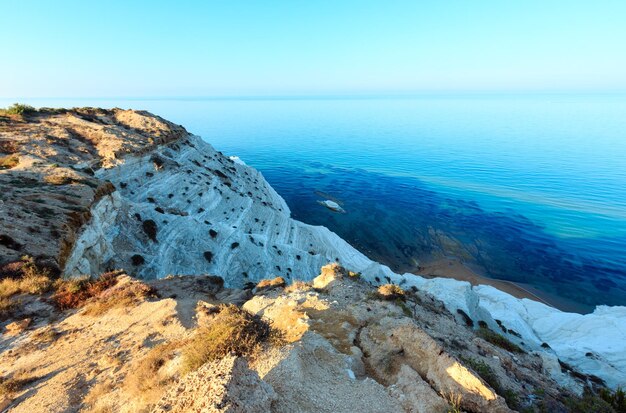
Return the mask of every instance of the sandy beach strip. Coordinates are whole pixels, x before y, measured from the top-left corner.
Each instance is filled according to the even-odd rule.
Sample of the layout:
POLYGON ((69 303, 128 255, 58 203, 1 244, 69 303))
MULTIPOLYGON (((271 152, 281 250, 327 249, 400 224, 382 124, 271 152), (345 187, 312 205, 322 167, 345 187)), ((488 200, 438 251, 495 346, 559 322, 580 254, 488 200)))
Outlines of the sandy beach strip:
POLYGON ((478 274, 459 260, 460 259, 450 257, 437 260, 430 263, 421 265, 419 268, 411 272, 426 278, 443 277, 469 282, 472 286, 481 285, 489 285, 507 293, 517 298, 525 298, 540 302, 563 311, 582 313, 587 313, 591 310, 578 303, 543 292, 531 286, 522 285, 511 281, 489 278, 478 274))

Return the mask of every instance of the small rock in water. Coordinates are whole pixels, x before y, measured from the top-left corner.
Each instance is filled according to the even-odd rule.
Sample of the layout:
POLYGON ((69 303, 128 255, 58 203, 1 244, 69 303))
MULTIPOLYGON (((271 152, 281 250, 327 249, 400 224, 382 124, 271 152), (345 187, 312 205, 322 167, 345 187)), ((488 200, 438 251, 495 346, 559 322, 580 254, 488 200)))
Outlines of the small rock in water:
POLYGON ((339 212, 345 212, 341 206, 337 203, 333 201, 329 200, 324 200, 326 201, 318 201, 320 204, 334 211, 339 212))
POLYGON ((235 163, 241 165, 247 165, 246 163, 237 156, 230 156, 229 159, 233 161, 235 163))

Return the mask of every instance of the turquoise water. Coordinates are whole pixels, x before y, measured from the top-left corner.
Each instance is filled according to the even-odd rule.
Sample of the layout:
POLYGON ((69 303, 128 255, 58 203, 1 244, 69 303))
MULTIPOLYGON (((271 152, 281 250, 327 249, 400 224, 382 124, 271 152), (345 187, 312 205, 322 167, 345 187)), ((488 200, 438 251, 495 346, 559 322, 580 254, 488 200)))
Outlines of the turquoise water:
POLYGON ((115 101, 73 100, 29 101, 36 106, 78 106, 89 105, 144 108, 183 125, 227 154, 235 154, 261 171, 288 203, 295 219, 329 227, 372 258, 384 262, 399 271, 415 269, 416 265, 447 256, 460 257, 478 271, 492 277, 521 282, 580 304, 587 309, 596 304, 626 305, 626 96, 551 95, 493 96, 428 96, 408 98, 155 100, 115 101), (325 197, 340 201, 347 214, 335 214, 316 203, 325 197))

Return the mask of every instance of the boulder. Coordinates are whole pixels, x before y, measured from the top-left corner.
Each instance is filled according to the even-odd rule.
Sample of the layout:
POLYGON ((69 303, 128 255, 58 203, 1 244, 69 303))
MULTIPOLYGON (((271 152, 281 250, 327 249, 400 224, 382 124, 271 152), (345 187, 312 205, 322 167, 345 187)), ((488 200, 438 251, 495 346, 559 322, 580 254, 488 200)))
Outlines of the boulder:
POLYGON ((12 335, 16 335, 27 329, 31 324, 32 322, 32 318, 26 318, 21 320, 12 322, 6 326, 6 334, 12 335))
POLYGON ((340 283, 340 281, 348 275, 346 270, 342 267, 335 263, 322 266, 320 275, 313 279, 313 287, 317 289, 332 289, 333 286, 340 283))
POLYGON ((366 362, 376 373, 381 379, 390 384, 400 381, 398 373, 403 365, 407 365, 436 390, 440 394, 460 397, 462 408, 471 411, 502 413, 511 411, 507 406, 505 400, 497 395, 483 380, 474 374, 446 352, 434 339, 408 319, 386 317, 376 324, 365 327, 360 334, 360 338, 363 351, 367 354, 366 362))

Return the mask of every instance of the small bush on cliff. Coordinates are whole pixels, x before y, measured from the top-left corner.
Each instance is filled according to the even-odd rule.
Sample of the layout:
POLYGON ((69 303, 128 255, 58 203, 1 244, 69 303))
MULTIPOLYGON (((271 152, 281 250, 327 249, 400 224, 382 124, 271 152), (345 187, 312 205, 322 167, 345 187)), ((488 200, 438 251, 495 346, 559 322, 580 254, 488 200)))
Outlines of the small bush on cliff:
POLYGON ((0 109, 1 113, 9 115, 27 115, 36 112, 35 108, 29 105, 17 103, 14 103, 14 104, 5 109, 0 109))
POLYGON ((293 282, 293 283, 286 287, 284 291, 287 293, 290 293, 298 291, 309 291, 313 289, 313 287, 308 283, 301 281, 298 280, 293 282))
POLYGON ((406 299, 404 290, 397 285, 393 284, 386 284, 380 286, 377 291, 379 298, 386 300, 393 301, 400 300, 404 301, 406 299))
POLYGON ((81 307, 89 299, 100 294, 100 293, 116 284, 119 272, 110 272, 102 274, 99 278, 92 280, 88 277, 83 277, 66 280, 60 280, 55 284, 56 292, 53 297, 53 301, 59 309, 63 310, 81 307))
POLYGON ((38 379, 37 377, 29 376, 24 371, 19 371, 11 377, 0 377, 0 396, 9 396, 13 394, 23 390, 25 386, 29 384, 38 379))
POLYGON ((280 337, 279 333, 271 327, 269 323, 257 315, 252 314, 232 304, 223 304, 208 325, 199 328, 188 344, 182 350, 183 362, 183 372, 189 372, 194 371, 207 362, 220 359, 230 354, 241 356, 254 356, 260 349, 263 342, 278 341, 280 337))
POLYGON ((17 294, 42 294, 50 290, 52 286, 51 273, 47 268, 41 267, 36 264, 33 258, 25 256, 21 260, 14 263, 16 278, 5 278, 0 281, 0 298, 7 298, 17 294))
POLYGON ((169 374, 160 369, 176 356, 176 352, 180 346, 179 342, 168 343, 157 345, 148 352, 145 357, 136 362, 126 379, 125 383, 134 395, 148 403, 155 402, 159 399, 164 389, 174 382, 176 377, 174 374, 169 374))
POLYGON ((6 297, 0 297, 0 321, 2 321, 10 317, 12 314, 17 305, 17 303, 10 298, 6 297))
POLYGON ((256 286, 256 290, 257 292, 267 290, 278 288, 283 288, 286 286, 286 282, 284 278, 279 276, 273 279, 266 279, 259 281, 259 282, 256 286))
POLYGON ((620 386, 614 393, 611 390, 604 388, 599 391, 599 397, 611 405, 617 413, 626 413, 626 393, 620 386))
POLYGON ((155 290, 146 284, 138 281, 125 283, 118 288, 118 286, 97 295, 98 298, 89 304, 84 311, 83 315, 96 316, 101 315, 115 308, 130 308, 135 306, 142 302, 145 298, 157 296, 155 290))
POLYGON ((626 405, 623 398, 623 392, 621 392, 621 407, 619 401, 614 398, 614 394, 607 390, 602 391, 598 394, 595 394, 590 388, 585 388, 582 397, 572 397, 566 400, 565 404, 572 412, 583 413, 621 413, 626 412, 626 405))
POLYGON ((478 331, 477 330, 477 335, 482 338, 486 341, 510 352, 519 353, 524 353, 524 350, 503 336, 499 334, 494 332, 486 327, 480 327, 478 331))
POLYGON ((461 357, 461 361, 467 366, 471 368, 476 373, 498 394, 502 395, 503 389, 497 376, 490 366, 485 363, 485 362, 471 358, 467 358, 461 357))

